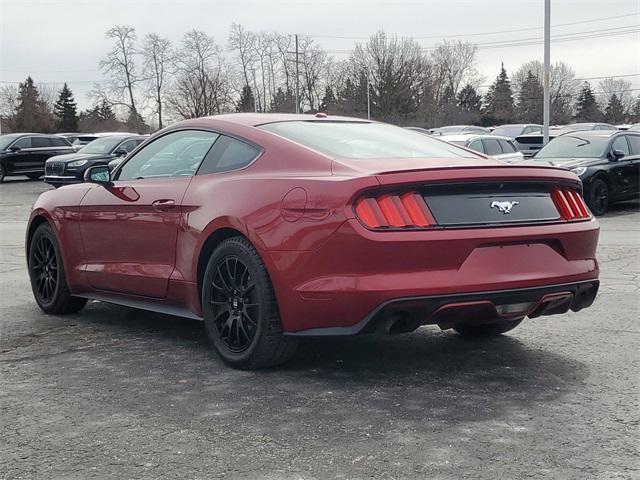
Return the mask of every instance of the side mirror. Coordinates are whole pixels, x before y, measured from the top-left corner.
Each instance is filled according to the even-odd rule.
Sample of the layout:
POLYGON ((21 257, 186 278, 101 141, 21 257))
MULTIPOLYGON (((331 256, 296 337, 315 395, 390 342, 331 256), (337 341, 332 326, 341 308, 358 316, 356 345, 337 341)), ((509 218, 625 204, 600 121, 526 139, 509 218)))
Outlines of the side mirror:
POLYGON ((17 152, 21 150, 21 147, 17 145, 12 145, 8 150, 11 152, 17 152))
POLYGON ((128 152, 126 150, 122 149, 118 149, 113 152, 114 157, 115 156, 118 157, 122 156, 127 155, 128 152))
POLYGON ((110 170, 108 165, 96 165, 88 168, 85 172, 83 177, 85 182, 91 183, 95 183, 106 187, 112 185, 110 170))
POLYGON ((613 161, 616 161, 626 156, 625 152, 622 152, 624 151, 618 149, 614 149, 612 152, 611 157, 613 161))

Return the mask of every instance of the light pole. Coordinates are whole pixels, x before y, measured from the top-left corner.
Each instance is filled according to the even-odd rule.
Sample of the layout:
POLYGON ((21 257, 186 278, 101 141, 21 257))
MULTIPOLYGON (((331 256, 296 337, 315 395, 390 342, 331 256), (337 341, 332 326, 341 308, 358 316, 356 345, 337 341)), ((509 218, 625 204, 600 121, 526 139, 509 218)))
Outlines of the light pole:
POLYGON ((550 0, 545 0, 544 23, 544 75, 543 82, 543 145, 547 144, 549 140, 550 107, 550 0))
POLYGON ((370 120, 370 84, 369 75, 369 71, 367 68, 367 119, 370 120))

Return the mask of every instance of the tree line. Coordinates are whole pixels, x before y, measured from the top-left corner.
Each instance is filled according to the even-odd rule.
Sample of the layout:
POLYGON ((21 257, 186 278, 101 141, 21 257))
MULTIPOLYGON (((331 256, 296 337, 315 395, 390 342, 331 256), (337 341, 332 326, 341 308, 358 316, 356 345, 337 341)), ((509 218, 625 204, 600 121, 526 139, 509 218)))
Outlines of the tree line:
MULTIPOLYGON (((48 132, 125 130, 145 133, 177 120, 231 112, 295 112, 297 89, 299 111, 366 117, 368 108, 373 119, 404 125, 428 127, 464 123, 491 125, 517 122, 542 123, 542 63, 535 60, 524 63, 509 76, 503 64, 494 80, 488 85, 482 85, 483 79, 477 68, 477 48, 472 42, 445 41, 427 50, 413 39, 389 36, 381 30, 355 46, 346 59, 338 61, 310 37, 251 31, 232 23, 226 47, 219 46, 207 32, 193 30, 186 33, 178 45, 153 32, 139 38, 134 27, 125 25, 115 26, 104 33, 113 46, 99 64, 104 81, 95 84, 90 94, 95 106, 79 113, 71 90, 66 83, 55 93, 39 85, 30 77, 16 87, 4 86, 0 92, 0 116, 3 120, 3 130, 48 132)), ((640 121, 640 96, 634 96, 630 82, 620 78, 605 78, 594 87, 587 81, 580 81, 571 67, 563 62, 556 62, 550 71, 551 124, 562 124, 574 121, 606 121, 613 124, 640 121)))

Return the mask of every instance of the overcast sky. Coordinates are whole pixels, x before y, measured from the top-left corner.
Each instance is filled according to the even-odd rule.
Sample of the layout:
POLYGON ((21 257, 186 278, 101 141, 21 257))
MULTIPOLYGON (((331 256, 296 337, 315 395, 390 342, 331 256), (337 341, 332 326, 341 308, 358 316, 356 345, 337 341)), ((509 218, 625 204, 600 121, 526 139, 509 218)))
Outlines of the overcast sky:
MULTIPOLYGON (((399 1, 318 0, 272 1, 113 0, 107 1, 81 0, 0 0, 0 82, 18 82, 30 74, 37 82, 68 83, 82 109, 90 104, 87 94, 93 82, 102 79, 97 64, 111 46, 104 36, 105 30, 118 23, 135 26, 140 37, 149 32, 156 32, 178 43, 185 31, 195 28, 209 32, 225 49, 230 23, 241 23, 248 29, 315 35, 317 42, 328 50, 342 51, 351 49, 358 40, 352 38, 332 39, 319 36, 365 37, 381 28, 391 35, 419 37, 422 45, 429 47, 443 38, 469 40, 486 46, 478 51, 478 66, 488 84, 494 80, 502 61, 510 74, 524 61, 543 58, 542 44, 504 48, 487 48, 491 43, 541 37, 543 21, 543 0, 485 0, 469 1, 447 0, 399 1), (486 33, 513 30, 509 33, 486 33)), ((561 60, 571 64, 579 78, 628 75, 636 94, 640 93, 640 33, 628 34, 552 43, 552 61, 561 60)), ((640 24, 640 0, 552 0, 552 36, 587 32, 583 36, 610 34, 640 24)), ((331 53, 337 59, 345 58, 346 53, 331 53)))

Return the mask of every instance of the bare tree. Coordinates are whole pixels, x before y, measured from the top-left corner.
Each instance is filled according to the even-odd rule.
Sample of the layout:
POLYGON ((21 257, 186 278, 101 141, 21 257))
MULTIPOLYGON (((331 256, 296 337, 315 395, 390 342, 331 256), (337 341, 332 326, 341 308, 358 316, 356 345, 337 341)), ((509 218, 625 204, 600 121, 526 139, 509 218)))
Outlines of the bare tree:
POLYGON ((149 84, 153 99, 156 106, 155 110, 158 116, 158 128, 163 129, 163 107, 165 91, 169 69, 173 57, 173 53, 170 41, 154 33, 150 33, 145 36, 142 48, 142 53, 144 61, 143 68, 144 78, 149 84))
POLYGON ((100 63, 100 67, 107 81, 106 89, 98 89, 93 95, 108 100, 110 104, 117 106, 123 106, 127 107, 132 126, 138 130, 141 126, 140 117, 137 109, 134 91, 136 86, 141 80, 137 73, 135 58, 138 53, 135 46, 136 38, 135 28, 127 25, 118 25, 106 31, 105 37, 114 41, 112 49, 100 63))
MULTIPOLYGON (((569 65, 561 61, 551 64, 549 82, 550 82, 551 116, 551 122, 561 124, 565 123, 571 119, 573 114, 574 102, 579 85, 575 78, 575 73, 569 65)), ((520 94, 522 87, 526 80, 529 72, 541 80, 544 78, 544 68, 542 62, 534 60, 522 64, 511 78, 515 93, 520 94)))
POLYGON ((446 91, 457 94, 461 87, 468 84, 477 86, 481 78, 476 67, 476 62, 477 46, 469 42, 458 41, 452 42, 443 41, 432 51, 430 56, 432 62, 435 67, 432 72, 435 88, 434 93, 436 102, 439 102, 446 91))
POLYGON ((307 104, 310 111, 316 111, 320 103, 321 99, 322 86, 321 84, 327 61, 327 54, 322 48, 317 45, 308 37, 302 37, 299 46, 301 67, 302 79, 302 101, 307 104))
POLYGON ((181 49, 176 56, 175 61, 176 76, 167 102, 180 117, 187 118, 192 118, 222 113, 228 110, 231 104, 230 87, 227 75, 227 68, 221 55, 220 50, 212 38, 202 31, 192 30, 184 36, 181 49))
POLYGON ((232 23, 231 30, 228 41, 229 49, 236 53, 239 61, 244 81, 244 86, 251 86, 250 79, 250 73, 255 60, 255 45, 256 41, 255 34, 246 30, 241 24, 232 23))
POLYGON ((598 102, 602 110, 604 110, 611 100, 614 93, 626 111, 629 111, 633 108, 635 99, 633 98, 631 82, 623 79, 607 78, 598 83, 598 102))

